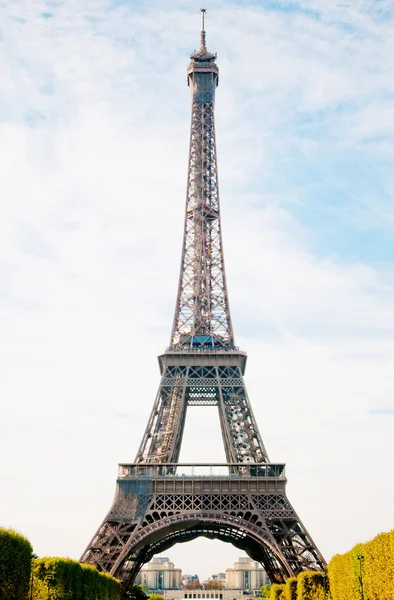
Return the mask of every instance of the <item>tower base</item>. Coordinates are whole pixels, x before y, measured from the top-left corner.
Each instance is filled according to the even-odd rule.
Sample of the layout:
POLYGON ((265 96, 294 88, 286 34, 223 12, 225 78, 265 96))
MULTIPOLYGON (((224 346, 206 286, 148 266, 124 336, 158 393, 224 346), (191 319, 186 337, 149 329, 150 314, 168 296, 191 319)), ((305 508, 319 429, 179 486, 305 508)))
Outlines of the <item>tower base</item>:
POLYGON ((112 507, 82 557, 81 562, 93 564, 100 570, 110 573, 122 581, 124 593, 130 587, 141 567, 156 554, 164 551, 179 542, 184 542, 203 536, 229 542, 263 565, 272 582, 282 582, 304 570, 324 570, 326 563, 287 498, 286 487, 285 465, 268 463, 192 464, 140 464, 120 464, 116 492, 112 507))

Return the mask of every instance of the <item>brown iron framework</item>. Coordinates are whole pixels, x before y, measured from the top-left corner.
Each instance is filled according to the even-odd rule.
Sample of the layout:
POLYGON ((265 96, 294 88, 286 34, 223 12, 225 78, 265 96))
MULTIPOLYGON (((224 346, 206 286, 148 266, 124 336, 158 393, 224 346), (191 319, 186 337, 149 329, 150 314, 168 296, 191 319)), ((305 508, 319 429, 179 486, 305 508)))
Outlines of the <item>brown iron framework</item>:
POLYGON ((111 509, 80 559, 120 578, 125 592, 143 564, 153 556, 177 543, 204 536, 230 542, 264 565, 271 581, 279 582, 304 570, 324 570, 326 563, 286 497, 286 480, 284 466, 270 463, 251 408, 243 378, 247 355, 235 346, 226 285, 221 230, 214 117, 214 102, 219 73, 214 54, 207 51, 205 39, 204 12, 202 8, 201 47, 192 54, 188 72, 188 84, 191 90, 192 110, 189 162, 184 237, 179 285, 170 347, 159 358, 162 381, 134 464, 120 465, 115 498, 111 509), (220 465, 187 465, 178 463, 187 409, 191 405, 217 405, 227 463, 220 465))

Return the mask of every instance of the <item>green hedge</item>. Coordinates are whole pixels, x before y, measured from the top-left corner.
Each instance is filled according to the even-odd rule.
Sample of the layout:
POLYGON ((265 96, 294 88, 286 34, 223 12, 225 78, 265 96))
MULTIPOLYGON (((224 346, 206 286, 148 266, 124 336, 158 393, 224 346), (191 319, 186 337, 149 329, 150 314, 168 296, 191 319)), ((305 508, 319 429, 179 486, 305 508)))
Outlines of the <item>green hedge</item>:
MULTIPOLYGON (((297 588, 297 600, 325 600, 328 596, 328 579, 323 572, 306 571, 299 574, 297 588)), ((352 600, 354 597, 350 597, 346 600, 352 600)))
POLYGON ((83 600, 119 600, 121 588, 120 582, 110 575, 98 571, 95 567, 86 564, 82 564, 81 567, 83 571, 83 600))
POLYGON ((29 591, 31 572, 31 566, 33 550, 31 544, 26 538, 14 531, 9 529, 0 528, 0 596, 1 600, 27 600, 29 591))
POLYGON ((98 572, 95 567, 77 562, 69 559, 55 558, 42 558, 34 561, 33 570, 33 600, 120 600, 120 583, 108 574, 98 572))
POLYGON ((361 597, 360 588, 359 573, 357 573, 357 560, 356 556, 362 552, 362 546, 360 543, 352 550, 342 555, 335 555, 331 560, 328 566, 328 571, 332 596, 336 600, 346 600, 349 596, 354 598, 361 597))
POLYGON ((370 600, 394 600, 394 530, 380 534, 370 541, 363 544, 358 544, 347 553, 340 555, 335 555, 331 560, 328 566, 331 593, 333 600, 348 600, 348 598, 361 598, 361 575, 364 588, 364 597, 370 600))
POLYGON ((278 599, 284 600, 285 596, 285 584, 274 584, 271 586, 270 593, 270 600, 280 600, 278 599))
POLYGON ((285 589, 283 596, 285 600, 297 600, 297 589, 298 581, 296 577, 293 577, 286 580, 285 589))

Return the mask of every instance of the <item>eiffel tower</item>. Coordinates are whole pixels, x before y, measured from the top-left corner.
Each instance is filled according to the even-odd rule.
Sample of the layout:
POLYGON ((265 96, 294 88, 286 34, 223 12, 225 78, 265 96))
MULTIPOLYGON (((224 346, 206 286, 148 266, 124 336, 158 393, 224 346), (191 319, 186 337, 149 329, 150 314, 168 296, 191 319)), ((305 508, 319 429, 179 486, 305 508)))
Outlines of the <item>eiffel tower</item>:
POLYGON ((235 345, 226 284, 221 228, 214 116, 215 90, 220 79, 215 55, 207 50, 204 22, 205 9, 201 9, 201 44, 199 50, 192 53, 186 76, 191 93, 192 112, 185 221, 180 275, 170 347, 159 357, 161 377, 158 393, 134 464, 120 464, 114 501, 110 510, 82 556, 81 562, 90 563, 122 580, 124 595, 143 564, 159 553, 179 542, 185 542, 203 536, 229 542, 263 565, 272 582, 282 582, 304 570, 324 570, 326 566, 324 559, 287 498, 285 465, 270 463, 251 407, 243 378, 248 355, 235 345), (227 463, 221 464, 182 464, 178 462, 186 416, 187 406, 217 406, 227 463))

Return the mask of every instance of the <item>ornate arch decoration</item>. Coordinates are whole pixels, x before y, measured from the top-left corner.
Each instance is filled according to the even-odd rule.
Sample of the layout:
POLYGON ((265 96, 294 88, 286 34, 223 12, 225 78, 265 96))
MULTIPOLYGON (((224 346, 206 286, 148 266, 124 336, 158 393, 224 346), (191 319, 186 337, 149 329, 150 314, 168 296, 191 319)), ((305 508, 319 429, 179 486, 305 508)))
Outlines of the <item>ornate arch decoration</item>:
POLYGON ((134 561, 136 567, 132 569, 134 577, 144 563, 148 562, 154 555, 164 551, 178 543, 187 542, 202 536, 227 542, 244 551, 254 560, 263 563, 270 577, 279 570, 274 566, 279 563, 281 570, 292 576, 292 570, 281 550, 269 531, 253 524, 238 516, 205 512, 195 512, 184 514, 176 514, 154 521, 137 532, 118 560, 113 575, 120 571, 128 561, 134 561))

